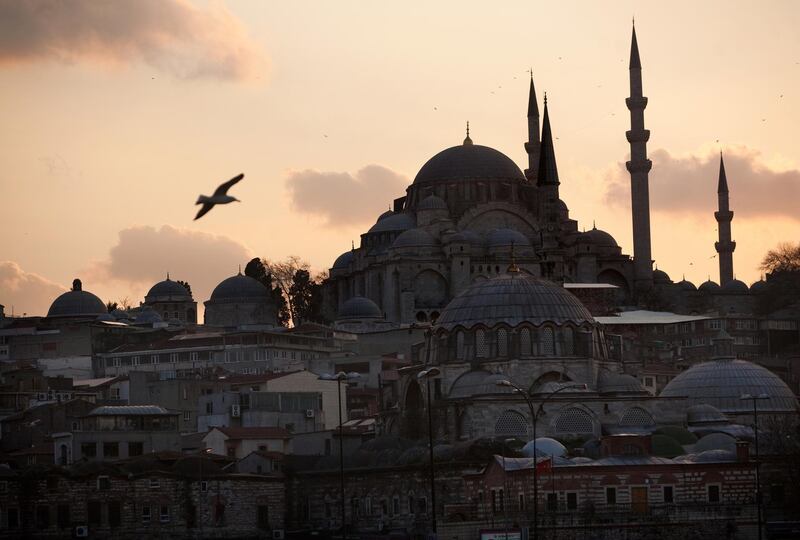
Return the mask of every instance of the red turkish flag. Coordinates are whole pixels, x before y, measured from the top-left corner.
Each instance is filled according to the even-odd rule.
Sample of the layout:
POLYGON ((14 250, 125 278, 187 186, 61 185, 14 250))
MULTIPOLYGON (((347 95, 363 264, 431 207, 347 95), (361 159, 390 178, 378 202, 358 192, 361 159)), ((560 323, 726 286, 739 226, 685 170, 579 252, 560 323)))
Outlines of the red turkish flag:
POLYGON ((537 472, 545 472, 549 471, 552 467, 552 461, 549 457, 548 459, 541 461, 536 464, 536 468, 537 472))

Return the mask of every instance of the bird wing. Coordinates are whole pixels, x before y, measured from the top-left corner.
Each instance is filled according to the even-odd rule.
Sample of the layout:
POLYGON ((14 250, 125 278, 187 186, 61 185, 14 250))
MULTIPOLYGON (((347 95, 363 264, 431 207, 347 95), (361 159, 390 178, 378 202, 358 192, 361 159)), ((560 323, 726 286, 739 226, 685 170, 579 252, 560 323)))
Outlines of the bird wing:
POLYGON ((194 220, 196 220, 200 218, 211 210, 215 205, 212 203, 205 203, 202 207, 198 212, 194 220))
POLYGON ((220 185, 215 191, 213 195, 216 196, 222 195, 226 195, 228 189, 243 179, 244 175, 245 174, 241 173, 228 181, 220 185))

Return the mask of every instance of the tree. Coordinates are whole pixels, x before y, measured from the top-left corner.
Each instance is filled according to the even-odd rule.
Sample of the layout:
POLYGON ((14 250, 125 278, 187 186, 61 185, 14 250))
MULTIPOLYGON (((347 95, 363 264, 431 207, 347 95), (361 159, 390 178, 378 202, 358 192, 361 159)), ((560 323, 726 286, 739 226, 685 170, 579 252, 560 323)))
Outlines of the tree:
POLYGON ((282 289, 278 286, 273 286, 273 278, 265 266, 262 260, 258 258, 254 258, 245 266, 245 275, 257 280, 265 286, 268 290, 272 301, 275 305, 277 310, 277 321, 280 326, 288 326, 290 316, 286 301, 282 289))
POLYGON ((321 314, 322 306, 322 287, 320 282, 316 280, 312 280, 309 271, 304 269, 298 269, 295 273, 293 277, 289 292, 289 302, 293 315, 293 323, 295 327, 305 322, 323 322, 321 314))
POLYGON ((109 313, 117 309, 118 307, 118 302, 108 301, 106 304, 106 308, 109 313))
POLYGON ((759 268, 763 271, 771 274, 777 272, 795 272, 800 271, 800 242, 796 246, 788 242, 782 242, 774 249, 767 252, 762 261, 759 268))
POLYGON ((309 271, 309 264, 303 261, 299 256, 291 255, 283 261, 271 261, 263 258, 262 262, 267 272, 271 275, 276 287, 279 287, 283 294, 284 298, 288 300, 288 308, 289 318, 293 321, 295 321, 294 307, 291 300, 291 294, 290 290, 292 285, 295 273, 299 270, 309 271))
POLYGON ((190 285, 187 281, 179 280, 175 282, 181 285, 185 288, 190 296, 192 295, 192 290, 190 285))

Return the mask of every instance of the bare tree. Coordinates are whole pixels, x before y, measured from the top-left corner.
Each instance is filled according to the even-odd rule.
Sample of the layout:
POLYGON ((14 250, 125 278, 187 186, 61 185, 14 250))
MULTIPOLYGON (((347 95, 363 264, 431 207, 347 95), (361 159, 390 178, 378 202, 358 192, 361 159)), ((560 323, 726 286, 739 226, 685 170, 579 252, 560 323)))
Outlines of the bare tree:
POLYGON ((800 271, 800 243, 794 245, 788 242, 782 242, 774 249, 767 252, 762 261, 759 267, 763 272, 771 273, 785 271, 800 271))
POLYGON ((295 274, 299 270, 309 271, 310 265, 304 261, 297 255, 291 255, 282 261, 272 261, 263 258, 262 262, 267 271, 272 277, 273 283, 279 288, 288 302, 289 315, 294 324, 296 317, 295 308, 291 300, 291 290, 295 274))

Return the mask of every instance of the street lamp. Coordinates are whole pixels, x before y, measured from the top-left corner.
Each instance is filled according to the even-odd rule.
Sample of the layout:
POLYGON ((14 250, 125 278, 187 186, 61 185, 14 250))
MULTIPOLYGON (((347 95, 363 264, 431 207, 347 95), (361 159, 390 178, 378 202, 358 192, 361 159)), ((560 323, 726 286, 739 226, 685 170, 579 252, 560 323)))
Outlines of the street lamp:
POLYGON ((543 411, 543 407, 546 402, 555 395, 563 391, 570 389, 586 390, 587 384, 572 384, 563 386, 552 392, 540 401, 538 409, 535 409, 528 393, 518 386, 510 381, 505 379, 496 381, 496 385, 499 386, 512 388, 512 393, 519 394, 523 397, 530 411, 533 430, 533 482, 534 486, 533 517, 534 524, 533 529, 533 540, 538 540, 538 482, 537 473, 536 428, 538 416, 543 411))
POLYGON ((431 367, 418 373, 417 378, 426 380, 427 406, 428 421, 429 441, 429 475, 432 509, 432 529, 434 536, 437 534, 436 509, 435 486, 435 475, 434 466, 433 443, 432 408, 432 401, 430 385, 430 378, 440 375, 440 370, 436 367, 431 367))
POLYGON ((762 507, 761 500, 760 477, 759 471, 760 467, 759 455, 758 430, 758 409, 757 404, 759 400, 764 400, 769 399, 769 395, 763 393, 758 395, 744 394, 739 398, 744 401, 752 401, 754 418, 755 445, 756 475, 756 488, 755 486, 757 509, 757 517, 758 539, 762 540, 762 507))
POLYGON ((328 381, 337 381, 338 399, 339 435, 340 465, 340 487, 341 509, 341 519, 342 537, 346 539, 345 490, 344 460, 343 445, 343 433, 342 404, 341 383, 359 378, 361 375, 355 372, 346 373, 342 371, 335 374, 323 374, 319 375, 318 379, 328 381))
POLYGON ((503 466, 503 496, 502 501, 504 524, 504 540, 508 540, 508 533, 509 525, 508 527, 507 503, 510 502, 508 492, 506 461, 506 454, 509 443, 516 442, 516 439, 511 438, 503 439, 502 468, 503 466))

